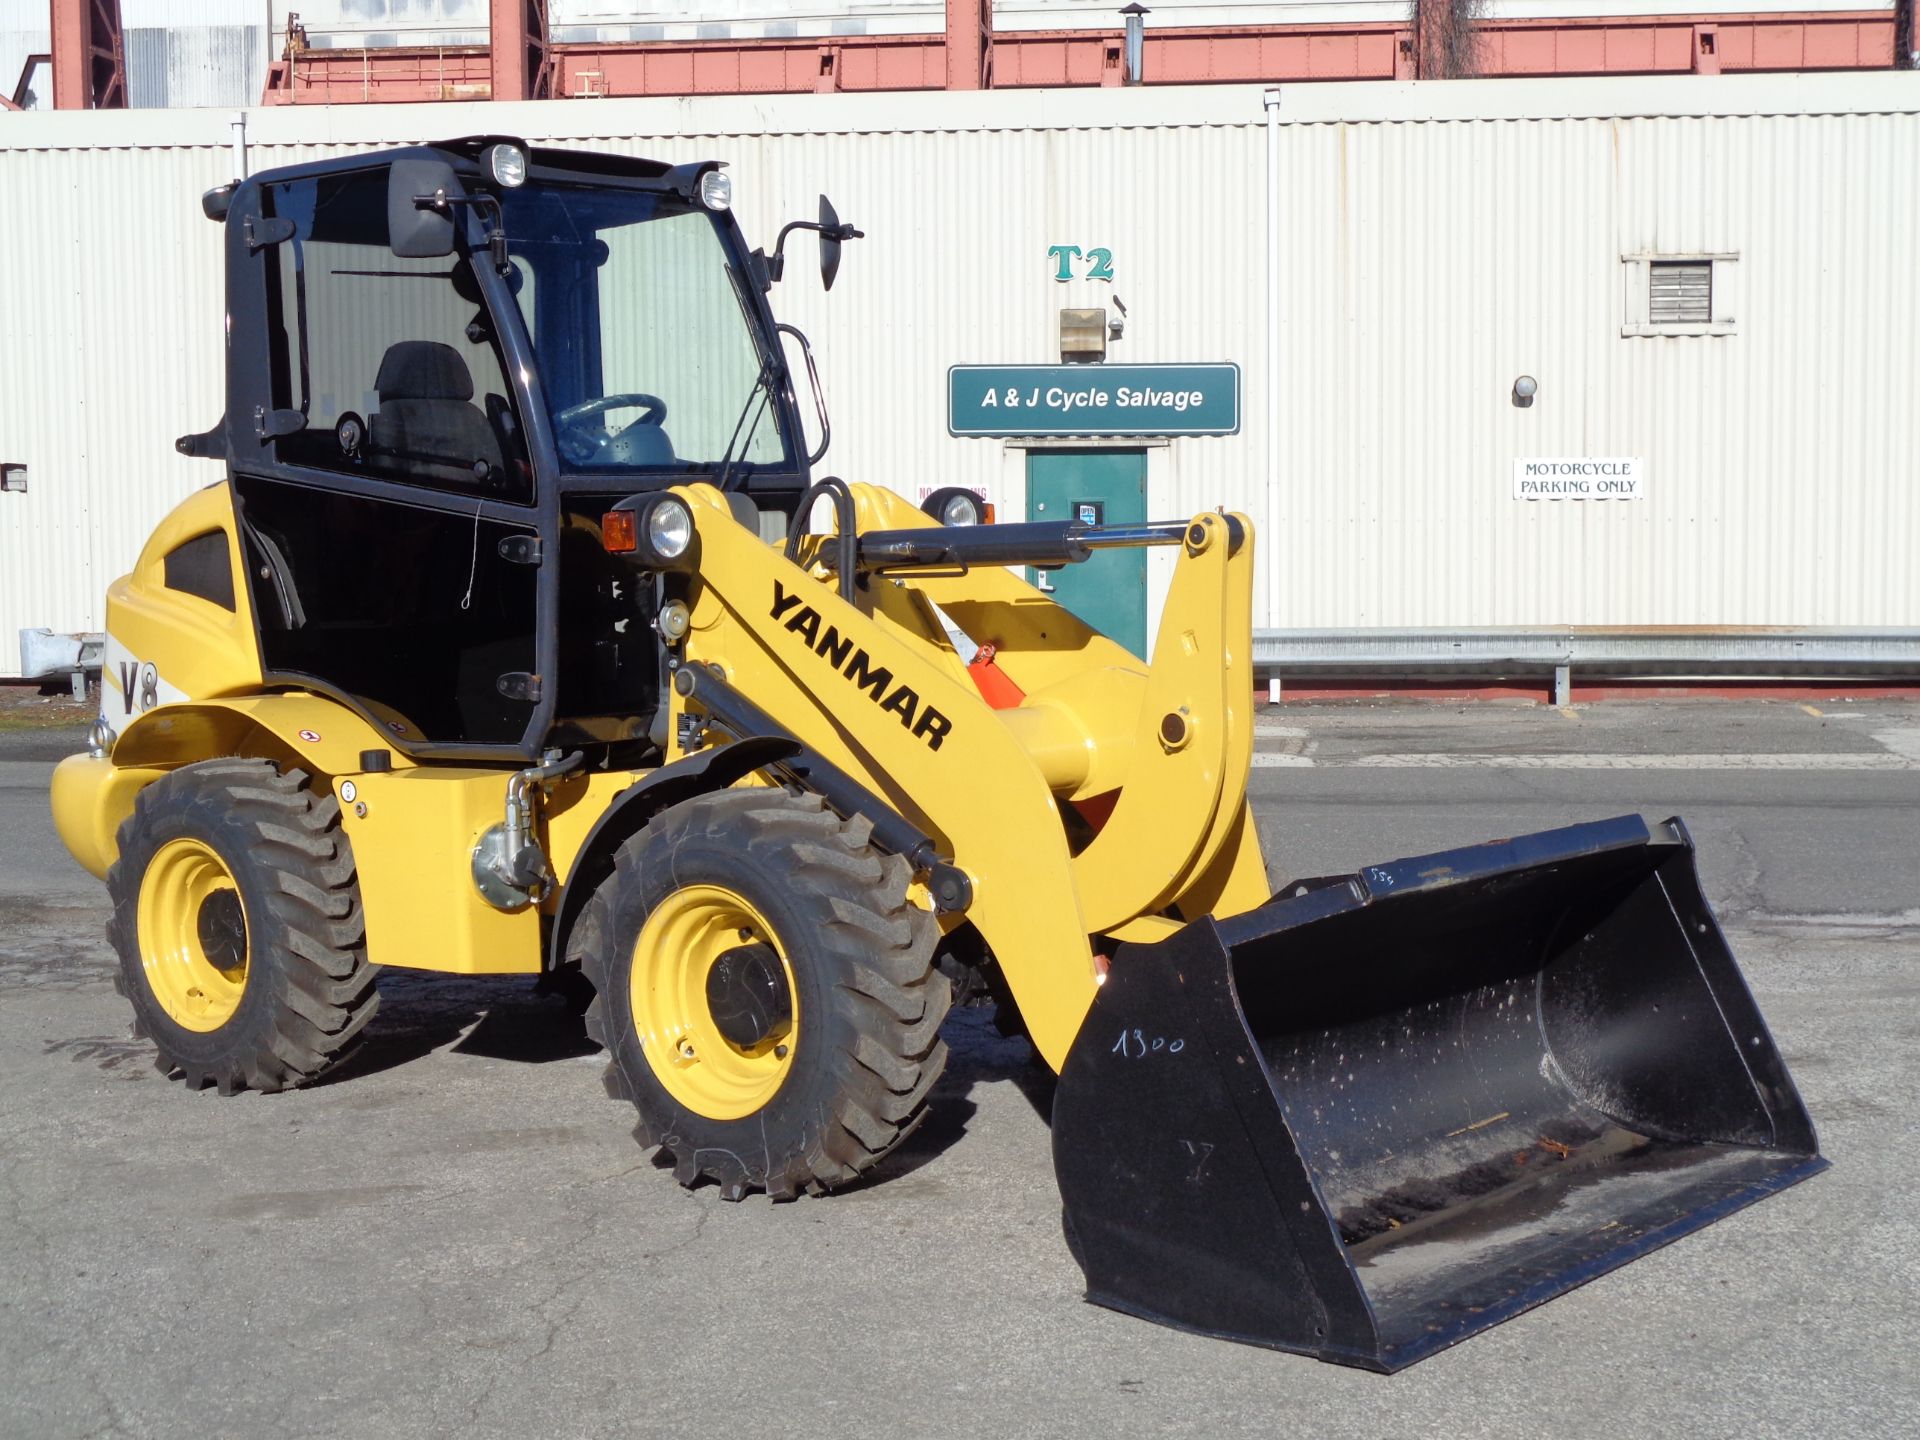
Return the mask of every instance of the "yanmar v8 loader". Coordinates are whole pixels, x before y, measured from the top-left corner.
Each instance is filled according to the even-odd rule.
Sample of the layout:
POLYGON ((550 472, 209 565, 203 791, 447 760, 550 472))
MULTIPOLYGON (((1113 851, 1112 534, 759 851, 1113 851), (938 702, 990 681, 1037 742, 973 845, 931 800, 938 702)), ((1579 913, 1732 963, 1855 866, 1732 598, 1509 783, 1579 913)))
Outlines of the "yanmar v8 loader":
POLYGON ((208 194, 226 251, 226 411, 216 427, 178 442, 224 475, 180 504, 109 593, 103 707, 89 750, 58 767, 51 801, 64 843, 109 889, 120 984, 163 1072, 224 1093, 297 1087, 336 1065, 375 1018, 381 967, 591 983, 590 1031, 608 1053, 607 1083, 683 1183, 782 1199, 839 1187, 872 1169, 919 1122, 947 1055, 940 1034, 954 979, 1002 995, 1059 1081, 1051 1124, 1068 1241, 1096 1301, 1188 1329, 1392 1371, 1822 1169, 1811 1123, 1702 894, 1686 829, 1625 817, 1272 888, 1250 811, 1252 525, 1228 512, 1138 526, 941 523, 882 488, 815 477, 771 292, 794 230, 817 231, 827 285, 853 232, 830 209, 784 229, 772 255, 747 248, 716 162, 673 166, 484 137, 278 169, 208 194), (1150 666, 1057 606, 1009 567, 1063 567, 1116 546, 1168 546, 1177 555, 1150 666), (980 648, 963 664, 948 626, 980 648))

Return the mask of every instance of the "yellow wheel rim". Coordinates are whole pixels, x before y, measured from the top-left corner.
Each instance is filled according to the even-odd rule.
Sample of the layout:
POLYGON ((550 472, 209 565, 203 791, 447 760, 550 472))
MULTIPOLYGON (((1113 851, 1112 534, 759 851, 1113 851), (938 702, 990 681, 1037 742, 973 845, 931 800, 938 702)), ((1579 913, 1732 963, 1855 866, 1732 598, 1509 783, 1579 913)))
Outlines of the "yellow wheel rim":
POLYGON ((773 1099, 790 1071, 799 1036, 800 1014, 791 965, 783 945, 757 909, 733 891, 720 886, 698 885, 675 890, 655 907, 636 942, 629 984, 631 1013, 648 1064, 663 1087, 681 1105, 707 1118, 730 1121, 751 1115, 773 1099), (756 944, 770 948, 777 958, 791 1013, 760 1038, 743 1044, 727 1037, 710 1004, 709 978, 720 958, 756 944))
POLYGON ((247 922, 235 879, 217 852, 196 838, 170 840, 157 851, 142 877, 137 909, 138 942, 148 987, 168 1017, 184 1028, 202 1033, 217 1030, 235 1015, 245 991, 248 953, 247 922))

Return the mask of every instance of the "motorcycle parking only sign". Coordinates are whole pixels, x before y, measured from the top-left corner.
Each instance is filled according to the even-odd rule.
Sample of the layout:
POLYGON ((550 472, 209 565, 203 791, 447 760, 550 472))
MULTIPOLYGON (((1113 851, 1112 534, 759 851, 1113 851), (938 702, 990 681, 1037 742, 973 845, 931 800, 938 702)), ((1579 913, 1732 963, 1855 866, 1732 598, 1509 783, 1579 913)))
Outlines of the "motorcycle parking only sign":
POLYGON ((1521 458, 1513 460, 1513 498, 1524 500, 1630 500, 1646 498, 1643 459, 1636 457, 1608 458, 1521 458))

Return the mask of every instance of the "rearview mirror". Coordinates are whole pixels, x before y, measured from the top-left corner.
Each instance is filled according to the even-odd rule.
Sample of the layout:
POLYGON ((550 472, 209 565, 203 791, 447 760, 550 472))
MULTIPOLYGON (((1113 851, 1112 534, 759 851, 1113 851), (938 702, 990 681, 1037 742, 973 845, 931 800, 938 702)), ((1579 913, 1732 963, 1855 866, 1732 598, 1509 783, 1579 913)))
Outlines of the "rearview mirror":
POLYGON ((823 290, 831 290, 840 264, 842 241, 864 237, 862 232, 850 224, 842 224, 830 201, 823 194, 819 199, 819 218, 817 222, 793 221, 783 226, 776 241, 773 254, 759 262, 767 284, 778 282, 784 273, 784 248, 787 238, 793 231, 811 229, 818 232, 820 239, 820 265, 823 290))
POLYGON ((831 291, 841 260, 842 244, 837 213, 828 198, 821 194, 819 201, 820 266, 823 290, 831 291))
POLYGON ((465 198, 465 192, 451 164, 441 159, 403 159, 394 161, 390 168, 387 205, 390 250, 398 258, 439 258, 453 254, 455 247, 454 206, 450 203, 435 205, 421 203, 424 197, 444 196, 448 202, 465 198))

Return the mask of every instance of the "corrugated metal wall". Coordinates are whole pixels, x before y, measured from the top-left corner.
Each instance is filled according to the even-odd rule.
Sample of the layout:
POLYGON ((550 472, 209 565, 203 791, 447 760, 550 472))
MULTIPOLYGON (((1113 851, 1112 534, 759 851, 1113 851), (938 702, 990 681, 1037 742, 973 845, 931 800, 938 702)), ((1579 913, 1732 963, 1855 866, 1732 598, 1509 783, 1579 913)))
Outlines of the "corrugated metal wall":
MULTIPOLYGON (((1266 138, 1258 89, 612 102, 254 112, 254 168, 372 145, 488 129, 684 159, 713 154, 731 161, 741 222, 762 243, 826 192, 862 229, 831 296, 822 296, 804 235, 774 305, 813 336, 835 422, 829 470, 917 495, 939 483, 980 485, 1014 515, 1023 510, 1023 454, 998 442, 946 436, 945 373, 950 363, 1050 361, 1060 307, 1125 300, 1130 316, 1113 361, 1237 360, 1245 372, 1240 435, 1177 441, 1149 453, 1152 510, 1173 515, 1223 503, 1251 511, 1264 536, 1257 625, 1912 625, 1920 622, 1914 394, 1919 393, 1920 84, 1891 75, 1289 87, 1278 132, 1282 265, 1265 276, 1266 138), (1730 337, 1623 338, 1623 253, 1738 252, 1740 308, 1730 337), (1641 456, 1647 500, 1532 503, 1511 498, 1516 456, 1641 456), (1054 283, 1047 246, 1110 247, 1115 280, 1054 283), (1265 408, 1270 374, 1280 390, 1271 513, 1265 408), (1282 316, 1278 366, 1265 361, 1268 280, 1282 316), (1540 382, 1531 409, 1510 403, 1519 374, 1540 382)), ((9 260, 0 284, 0 458, 31 463, 31 492, 0 497, 0 638, 25 625, 98 629, 101 591, 166 507, 216 470, 172 454, 173 436, 209 424, 220 410, 220 249, 197 196, 230 173, 224 116, 13 116, 0 130, 9 260)))

